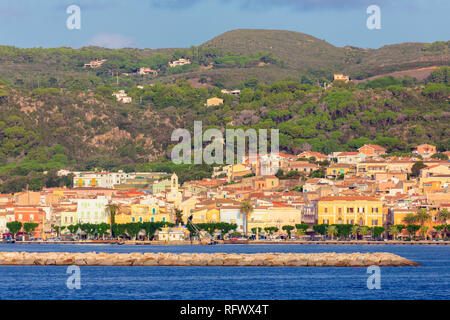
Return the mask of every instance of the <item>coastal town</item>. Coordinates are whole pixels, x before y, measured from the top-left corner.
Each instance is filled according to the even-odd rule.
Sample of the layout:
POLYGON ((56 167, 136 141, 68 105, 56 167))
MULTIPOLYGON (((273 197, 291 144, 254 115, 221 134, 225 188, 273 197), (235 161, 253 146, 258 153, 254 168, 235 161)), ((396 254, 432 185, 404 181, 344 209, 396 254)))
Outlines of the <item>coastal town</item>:
POLYGON ((79 172, 60 170, 57 175, 73 177, 73 188, 45 188, 41 191, 24 190, 18 193, 0 195, 0 234, 3 240, 47 241, 74 240, 91 241, 111 238, 153 240, 168 242, 184 242, 207 235, 211 239, 280 241, 324 239, 361 239, 365 240, 394 239, 447 239, 447 224, 450 205, 450 171, 449 152, 437 152, 435 146, 425 144, 414 147, 412 157, 402 157, 386 154, 386 149, 377 145, 365 145, 354 152, 338 152, 328 155, 308 150, 295 155, 281 153, 247 156, 242 163, 215 167, 211 178, 179 183, 176 173, 154 172, 107 172, 101 171, 79 172))

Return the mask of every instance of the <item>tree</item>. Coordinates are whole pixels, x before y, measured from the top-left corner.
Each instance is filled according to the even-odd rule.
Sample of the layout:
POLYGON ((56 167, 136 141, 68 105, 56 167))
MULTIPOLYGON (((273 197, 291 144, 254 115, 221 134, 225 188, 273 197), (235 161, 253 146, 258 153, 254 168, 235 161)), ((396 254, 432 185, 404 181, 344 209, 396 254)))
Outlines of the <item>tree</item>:
POLYGON ((385 231, 385 228, 383 227, 378 226, 374 226, 372 232, 373 230, 373 234, 374 238, 379 238, 384 231, 385 231))
POLYGON ((334 236, 338 233, 338 231, 336 227, 337 226, 332 225, 330 226, 328 226, 327 231, 326 229, 327 235, 331 236, 331 239, 334 240, 334 236))
POLYGON ((247 236, 248 224, 248 217, 251 212, 253 212, 253 207, 250 202, 246 201, 245 200, 242 204, 240 209, 244 216, 244 226, 245 230, 244 232, 245 236, 247 236))
POLYGON ((296 224, 295 227, 297 229, 297 233, 300 239, 305 235, 309 227, 309 224, 296 224))
POLYGON ((425 236, 429 229, 429 227, 427 226, 421 226, 420 229, 420 231, 423 237, 425 238, 427 236, 425 236))
POLYGON ((359 226, 355 225, 353 227, 352 225, 351 232, 351 233, 356 240, 358 239, 358 236, 359 226))
POLYGON ((184 223, 183 224, 183 219, 182 210, 178 209, 175 209, 175 224, 178 225, 183 225, 184 223))
POLYGON ((423 208, 421 208, 417 213, 416 220, 421 223, 419 224, 423 227, 425 222, 431 220, 431 216, 427 211, 427 209, 423 208))
POLYGON ((284 225, 286 226, 282 226, 282 230, 285 230, 287 232, 288 236, 289 239, 291 236, 291 232, 295 227, 291 225, 284 225))
POLYGON ((6 225, 9 231, 13 234, 13 238, 15 238, 15 236, 22 228, 22 223, 18 221, 11 221, 13 222, 8 222, 6 225))
POLYGON ((60 237, 60 233, 62 229, 62 227, 57 225, 53 225, 52 223, 51 228, 57 233, 57 237, 60 237))
POLYGON ((389 228, 389 234, 392 235, 394 240, 396 240, 399 233, 400 232, 397 226, 393 225, 390 225, 389 228))
POLYGON ((415 224, 413 223, 417 222, 417 216, 412 213, 408 213, 403 219, 403 222, 407 224, 408 225, 415 224))
POLYGON ((109 225, 106 223, 100 223, 95 226, 96 228, 96 232, 100 238, 101 237, 104 238, 104 236, 108 231, 110 229, 110 225, 109 225))
POLYGON ((27 222, 23 224, 23 227, 27 235, 31 236, 34 231, 38 226, 40 224, 32 222, 31 222, 27 222))
POLYGON ((360 234, 362 235, 364 241, 366 234, 367 236, 370 232, 370 228, 367 226, 361 226, 359 229, 360 234))
POLYGON ((421 227, 420 225, 410 224, 405 228, 407 229, 410 236, 411 237, 415 239, 416 233, 421 227))
POLYGON ((136 239, 140 231, 141 231, 142 227, 141 223, 127 223, 126 226, 126 230, 129 235, 135 239, 136 239))
POLYGON ((73 225, 71 225, 67 226, 68 231, 69 229, 70 234, 74 235, 78 232, 79 228, 79 225, 77 224, 73 225))
POLYGON ((120 208, 116 203, 112 203, 112 202, 106 205, 106 212, 109 214, 110 218, 110 234, 113 239, 114 237, 114 233, 113 226, 115 223, 115 217, 116 213, 120 210, 120 208))
POLYGON ((418 177, 420 173, 420 170, 427 167, 423 162, 424 161, 418 161, 416 162, 415 162, 411 169, 411 175, 415 177, 418 177))
POLYGON ((320 225, 313 225, 313 230, 317 233, 323 235, 325 235, 327 230, 328 225, 326 224, 322 224, 320 225))
POLYGON ((447 221, 450 217, 450 214, 447 208, 442 208, 438 213, 439 220, 440 220, 444 227, 443 226, 442 233, 444 233, 446 237, 447 233, 447 221))

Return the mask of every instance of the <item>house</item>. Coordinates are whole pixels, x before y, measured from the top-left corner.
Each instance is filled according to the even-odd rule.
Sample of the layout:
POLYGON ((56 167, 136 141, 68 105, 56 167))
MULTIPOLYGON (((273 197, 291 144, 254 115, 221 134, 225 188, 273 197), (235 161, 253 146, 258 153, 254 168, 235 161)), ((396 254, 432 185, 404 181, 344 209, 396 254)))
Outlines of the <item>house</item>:
POLYGON ((411 148, 413 153, 416 153, 422 156, 427 157, 428 157, 436 153, 437 151, 436 147, 432 145, 426 144, 420 144, 422 145, 415 146, 411 148))
POLYGON ((107 61, 107 59, 98 60, 97 58, 97 60, 93 60, 83 66, 83 68, 96 68, 101 67, 103 63, 107 61))
POLYGON ((166 226, 160 230, 156 231, 155 236, 156 239, 160 241, 168 241, 166 242, 175 241, 183 241, 189 238, 189 232, 185 226, 172 227, 168 227, 166 226))
POLYGON ((223 89, 222 88, 221 93, 226 94, 237 96, 239 96, 241 92, 242 91, 238 89, 232 90, 223 89))
POLYGON ((157 76, 158 74, 159 73, 155 70, 150 69, 152 68, 146 67, 141 67, 137 73, 141 75, 153 74, 153 75, 157 76))
POLYGON ((169 67, 173 67, 182 66, 187 64, 191 64, 191 61, 188 59, 180 58, 180 59, 170 62, 169 63, 169 67))
POLYGON ((304 158, 308 159, 311 158, 315 158, 317 162, 318 161, 323 161, 328 160, 328 156, 320 153, 318 152, 309 151, 305 151, 297 155, 297 158, 302 159, 300 158, 304 158))
POLYGON ((344 81, 345 83, 349 82, 349 77, 342 74, 334 74, 334 81, 344 81))
POLYGON ((338 163, 354 164, 359 163, 365 161, 366 155, 362 153, 356 152, 342 152, 338 154, 337 154, 336 158, 338 163))
POLYGON ((450 176, 450 168, 446 165, 442 165, 436 164, 438 165, 434 165, 421 169, 420 172, 420 177, 423 178, 438 176, 450 176))
POLYGON ((332 163, 326 170, 326 177, 331 178, 336 178, 341 175, 345 175, 349 173, 355 173, 356 167, 355 169, 355 165, 351 164, 339 163, 332 163))
POLYGON ((365 144, 365 145, 359 148, 358 150, 359 152, 364 154, 368 157, 373 157, 380 156, 386 153, 386 149, 383 147, 377 145, 369 144, 365 144))
POLYGON ((269 190, 273 189, 278 188, 279 184, 279 180, 277 177, 273 176, 259 176, 253 179, 253 189, 256 190, 269 190))
POLYGON ((79 223, 90 223, 94 224, 107 223, 108 221, 108 216, 106 212, 106 206, 108 202, 107 198, 103 196, 98 196, 97 198, 87 199, 76 199, 77 204, 76 219, 79 223))
POLYGON ((130 103, 132 102, 132 98, 127 95, 124 90, 120 90, 117 92, 113 92, 112 96, 115 96, 117 100, 118 101, 124 103, 130 103))
POLYGON ((318 224, 355 224, 373 227, 374 226, 383 226, 383 205, 382 201, 374 197, 360 196, 333 196, 329 197, 324 197, 314 200, 317 204, 318 224))
POLYGON ((207 101, 205 105, 205 106, 210 107, 218 106, 222 105, 224 100, 220 98, 214 97, 213 98, 207 99, 207 101))
POLYGON ((301 174, 307 175, 311 173, 316 170, 320 169, 320 166, 316 164, 302 161, 291 161, 293 162, 288 162, 284 168, 287 172, 291 171, 295 171, 301 174))
POLYGON ((30 205, 32 206, 19 206, 14 208, 14 217, 15 221, 21 222, 22 224, 27 223, 37 223, 38 225, 34 230, 32 237, 40 238, 43 234, 43 229, 45 222, 45 211, 41 207, 30 205))

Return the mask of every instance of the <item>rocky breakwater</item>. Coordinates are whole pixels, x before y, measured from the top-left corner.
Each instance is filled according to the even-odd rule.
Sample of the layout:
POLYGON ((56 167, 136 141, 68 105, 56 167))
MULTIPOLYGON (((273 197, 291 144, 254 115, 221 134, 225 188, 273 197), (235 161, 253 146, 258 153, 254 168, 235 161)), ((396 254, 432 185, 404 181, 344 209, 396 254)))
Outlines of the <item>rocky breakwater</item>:
POLYGON ((381 252, 377 253, 286 253, 229 254, 221 253, 184 253, 180 254, 164 253, 98 253, 94 252, 82 253, 53 252, 49 253, 7 252, 0 252, 0 265, 54 265, 59 266, 68 265, 91 266, 256 266, 279 267, 283 266, 290 267, 302 266, 307 267, 361 267, 374 265, 379 266, 416 266, 420 264, 394 254, 381 252))

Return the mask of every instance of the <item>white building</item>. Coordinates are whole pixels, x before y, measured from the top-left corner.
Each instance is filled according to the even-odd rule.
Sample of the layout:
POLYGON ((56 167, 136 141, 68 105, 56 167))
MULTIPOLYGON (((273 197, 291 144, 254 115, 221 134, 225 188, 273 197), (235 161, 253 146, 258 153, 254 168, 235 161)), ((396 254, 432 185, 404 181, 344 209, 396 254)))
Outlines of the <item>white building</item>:
POLYGON ((113 94, 112 95, 116 97, 117 101, 124 103, 130 103, 132 102, 132 98, 127 95, 124 90, 120 90, 117 92, 113 92, 113 94))
POLYGON ((95 188, 104 188, 113 189, 114 185, 124 183, 128 179, 133 179, 136 177, 136 173, 126 173, 121 170, 118 172, 80 172, 74 173, 73 184, 74 188, 86 187, 95 188))
POLYGON ((336 156, 337 160, 338 163, 349 164, 356 164, 365 161, 366 157, 367 156, 363 153, 355 152, 341 152, 336 156))
POLYGON ((108 199, 103 196, 99 196, 94 199, 77 199, 77 208, 76 215, 79 223, 89 223, 94 224, 107 223, 108 217, 106 211, 106 206, 108 203, 108 199))
POLYGON ((171 62, 169 62, 169 67, 173 67, 182 66, 187 64, 191 64, 191 60, 182 58, 171 62))

